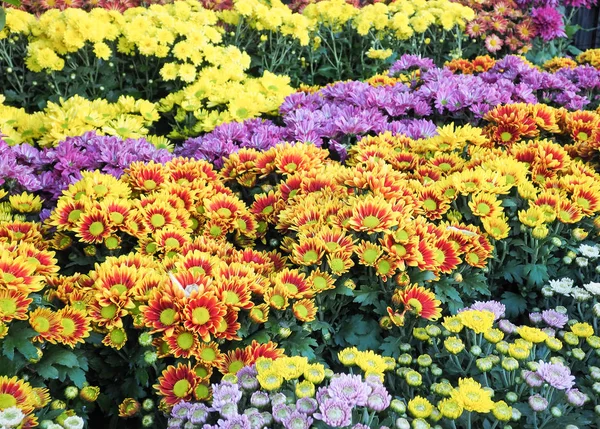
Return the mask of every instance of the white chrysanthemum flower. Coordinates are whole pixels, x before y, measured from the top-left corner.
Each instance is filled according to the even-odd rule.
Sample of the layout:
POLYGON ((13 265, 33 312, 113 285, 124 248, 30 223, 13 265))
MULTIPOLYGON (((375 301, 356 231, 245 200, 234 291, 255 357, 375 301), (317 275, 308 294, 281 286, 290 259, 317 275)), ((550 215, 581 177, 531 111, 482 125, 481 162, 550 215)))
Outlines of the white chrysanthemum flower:
POLYGON ((563 278, 559 280, 551 280, 549 285, 554 292, 559 294, 566 295, 570 295, 573 288, 574 281, 569 278, 563 278))
POLYGON ((64 420, 63 425, 65 429, 83 429, 84 425, 84 422, 82 418, 78 416, 72 416, 68 417, 64 420))
POLYGON ((592 246, 584 244, 581 244, 578 249, 578 251, 582 256, 593 259, 600 257, 600 250, 597 245, 592 246))
POLYGON ((13 406, 0 411, 0 425, 8 428, 12 428, 17 426, 21 423, 25 416, 21 409, 20 409, 15 406, 13 406))
POLYGON ((578 266, 581 267, 586 267, 588 264, 588 259, 585 257, 576 257, 575 261, 578 266))
POLYGON ((594 295, 600 295, 600 283, 595 282, 591 282, 582 286, 589 292, 594 295))
POLYGON ((571 294, 573 298, 577 301, 581 302, 586 301, 592 298, 592 296, 588 291, 583 288, 579 287, 576 287, 572 289, 571 294))

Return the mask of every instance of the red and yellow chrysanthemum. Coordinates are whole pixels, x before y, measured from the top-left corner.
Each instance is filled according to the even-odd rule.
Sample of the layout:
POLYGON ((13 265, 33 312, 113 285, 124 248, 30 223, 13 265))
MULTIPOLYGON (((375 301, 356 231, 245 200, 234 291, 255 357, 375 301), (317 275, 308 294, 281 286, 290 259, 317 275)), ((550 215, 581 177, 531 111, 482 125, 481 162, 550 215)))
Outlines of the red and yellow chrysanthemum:
POLYGON ((63 328, 61 322, 60 315, 47 308, 38 307, 30 313, 28 318, 30 326, 39 334, 32 338, 32 341, 47 341, 54 344, 58 341, 63 328))
POLYGON ((4 376, 0 376, 0 410, 5 410, 6 408, 15 407, 19 408, 24 414, 28 414, 34 410, 34 406, 32 402, 32 388, 30 384, 20 379, 15 376, 11 378, 4 376))
POLYGON ((32 301, 32 298, 28 298, 28 294, 12 289, 0 289, 0 321, 7 323, 11 322, 13 319, 22 320, 27 320, 28 316, 27 313, 29 305, 32 301))
POLYGON ((162 164, 152 161, 148 162, 134 162, 129 165, 125 172, 127 176, 124 178, 134 190, 141 192, 151 192, 156 190, 166 181, 167 177, 166 169, 162 164))
POLYGON ((193 397, 194 390, 199 381, 199 379, 195 372, 191 367, 189 363, 185 365, 181 363, 176 367, 171 365, 164 370, 158 380, 158 384, 153 386, 163 398, 164 403, 170 408, 178 403, 182 401, 190 401, 193 397))
POLYGON ((101 243, 114 232, 114 228, 111 225, 111 221, 108 219, 107 214, 99 209, 91 209, 83 213, 82 213, 75 229, 77 237, 79 237, 83 243, 96 244, 101 243))
POLYGON ((69 306, 62 309, 57 312, 59 317, 62 328, 57 338, 57 342, 68 346, 72 348, 78 343, 83 343, 85 338, 89 336, 91 330, 90 325, 91 321, 84 311, 69 306))
POLYGON ((293 313, 296 318, 297 319, 302 322, 309 322, 315 320, 318 308, 312 299, 301 299, 293 303, 292 308, 293 313))
POLYGON ((227 312, 227 307, 212 293, 206 293, 188 301, 183 311, 184 321, 184 326, 189 329, 199 334, 203 341, 210 341, 210 335, 215 333, 223 318, 227 312))
POLYGON ((278 272, 273 275, 272 279, 274 286, 281 286, 286 292, 288 297, 297 299, 311 297, 314 292, 310 289, 310 285, 307 283, 305 274, 300 272, 296 269, 283 268, 283 270, 278 272))
POLYGON ((15 290, 27 294, 40 291, 43 287, 43 277, 35 274, 37 264, 27 261, 24 257, 14 255, 7 251, 3 251, 0 255, 0 287, 15 290))
POLYGON ((151 333, 162 332, 166 332, 169 336, 182 318, 181 310, 183 305, 178 299, 168 295, 156 294, 148 301, 147 305, 139 307, 142 312, 144 321, 147 327, 151 328, 151 333))
POLYGON ((228 352, 222 356, 218 363, 217 368, 222 374, 234 374, 238 372, 243 367, 251 364, 252 362, 247 350, 245 348, 241 349, 235 349, 228 352))
POLYGON ((349 219, 348 226, 357 231, 372 233, 377 232, 382 232, 390 228, 396 220, 396 216, 389 202, 382 197, 366 196, 366 197, 355 200, 352 209, 352 217, 349 219))
POLYGON ((177 326, 170 335, 164 335, 163 337, 164 341, 168 344, 170 352, 175 358, 186 358, 186 359, 195 354, 199 345, 199 340, 196 333, 179 326, 177 326))
POLYGON ((397 292, 398 301, 404 304, 406 310, 414 313, 418 316, 428 320, 437 320, 441 315, 440 301, 435 298, 435 294, 426 288, 416 285, 412 285, 403 290, 397 292))

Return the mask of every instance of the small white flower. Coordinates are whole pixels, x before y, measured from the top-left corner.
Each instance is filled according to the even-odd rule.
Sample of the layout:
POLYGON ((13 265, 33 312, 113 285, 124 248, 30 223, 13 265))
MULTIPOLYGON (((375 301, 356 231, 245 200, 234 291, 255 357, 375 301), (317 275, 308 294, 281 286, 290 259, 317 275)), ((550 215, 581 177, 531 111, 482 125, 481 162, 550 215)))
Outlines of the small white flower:
POLYGON ((81 417, 77 416, 72 416, 68 417, 64 420, 63 425, 65 429, 83 429, 84 423, 83 419, 81 417))
POLYGON ((589 292, 594 295, 600 295, 600 283, 595 282, 591 282, 582 286, 589 292))
POLYGON ((586 267, 588 264, 588 259, 584 257, 577 257, 575 260, 576 264, 580 267, 586 267))
POLYGON ((600 250, 597 245, 592 246, 584 244, 581 244, 578 249, 578 251, 582 256, 593 259, 600 257, 600 250))
POLYGON ((21 410, 15 406, 13 406, 0 411, 0 425, 10 428, 18 426, 22 421, 24 419, 25 415, 21 410))
POLYGON ((569 278, 563 278, 559 280, 550 280, 550 286, 552 290, 556 293, 564 295, 570 295, 573 288, 574 281, 569 278))

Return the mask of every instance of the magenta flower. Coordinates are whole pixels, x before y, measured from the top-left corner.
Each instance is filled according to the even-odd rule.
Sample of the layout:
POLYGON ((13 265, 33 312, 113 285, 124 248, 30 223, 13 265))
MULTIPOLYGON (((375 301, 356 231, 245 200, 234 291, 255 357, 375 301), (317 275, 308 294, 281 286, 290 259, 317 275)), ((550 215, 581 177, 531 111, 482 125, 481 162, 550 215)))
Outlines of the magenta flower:
POLYGON ((564 26, 563 17, 559 11, 552 7, 544 7, 540 8, 536 8, 532 9, 531 15, 535 26, 540 37, 545 41, 549 41, 561 37, 566 37, 564 26))

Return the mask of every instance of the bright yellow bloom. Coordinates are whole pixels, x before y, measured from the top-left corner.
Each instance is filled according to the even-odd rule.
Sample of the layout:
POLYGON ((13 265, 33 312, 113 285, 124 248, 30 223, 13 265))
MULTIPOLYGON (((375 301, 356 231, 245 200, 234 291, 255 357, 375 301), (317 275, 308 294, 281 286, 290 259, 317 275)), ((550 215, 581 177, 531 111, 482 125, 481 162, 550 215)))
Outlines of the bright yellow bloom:
POLYGON ((433 406, 427 399, 420 396, 416 396, 408 402, 407 408, 410 414, 415 418, 421 418, 426 419, 432 414, 433 410, 433 406))
POLYGON ((480 413, 489 413, 493 409, 495 404, 491 399, 491 392, 482 388, 481 384, 470 378, 461 378, 459 381, 459 386, 452 393, 451 397, 461 404, 466 411, 472 411, 480 413))
POLYGON ((545 341, 549 336, 543 331, 541 329, 527 326, 522 326, 517 329, 518 333, 523 339, 532 343, 540 343, 545 341))
POLYGON ((471 310, 467 310, 462 312, 457 315, 463 325, 477 333, 484 333, 492 329, 493 324, 495 316, 493 312, 487 311, 471 310))
POLYGON ((592 326, 590 324, 586 323, 578 322, 571 326, 571 331, 576 335, 579 337, 587 338, 593 335, 594 335, 594 330, 592 326))

